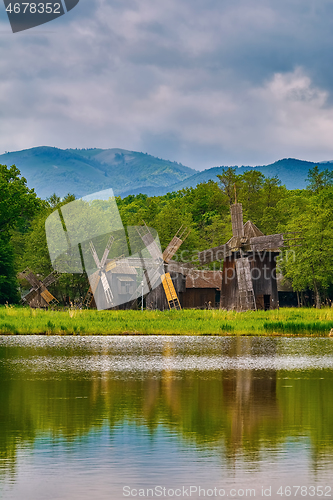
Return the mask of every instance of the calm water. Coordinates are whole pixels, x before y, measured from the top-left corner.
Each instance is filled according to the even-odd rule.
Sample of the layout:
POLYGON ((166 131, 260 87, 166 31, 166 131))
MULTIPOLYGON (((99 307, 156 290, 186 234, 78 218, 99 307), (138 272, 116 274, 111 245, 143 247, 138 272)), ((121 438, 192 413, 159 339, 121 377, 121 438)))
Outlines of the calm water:
POLYGON ((297 339, 182 337, 0 337, 0 498, 7 500, 87 499, 98 500, 132 498, 288 498, 333 498, 333 338, 297 339))

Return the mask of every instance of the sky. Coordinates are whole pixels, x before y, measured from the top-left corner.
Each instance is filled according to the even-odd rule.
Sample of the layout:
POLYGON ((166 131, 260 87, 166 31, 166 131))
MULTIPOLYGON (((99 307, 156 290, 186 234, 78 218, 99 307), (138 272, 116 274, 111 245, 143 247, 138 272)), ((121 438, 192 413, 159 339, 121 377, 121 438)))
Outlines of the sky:
POLYGON ((201 170, 215 166, 238 165, 263 165, 288 157, 312 161, 333 160, 333 0, 80 0, 79 4, 65 15, 47 24, 17 33, 12 33, 2 1, 0 6, 0 153, 45 145, 63 148, 120 148, 147 153, 201 170))

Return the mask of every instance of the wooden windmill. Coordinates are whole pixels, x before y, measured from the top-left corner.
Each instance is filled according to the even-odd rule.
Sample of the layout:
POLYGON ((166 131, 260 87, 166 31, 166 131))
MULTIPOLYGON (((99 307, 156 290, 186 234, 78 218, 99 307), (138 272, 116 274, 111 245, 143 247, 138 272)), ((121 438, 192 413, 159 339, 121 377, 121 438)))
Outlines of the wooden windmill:
POLYGON ((243 311, 261 308, 267 309, 278 307, 278 296, 275 272, 276 266, 276 257, 284 243, 283 234, 275 234, 266 236, 249 220, 244 226, 243 222, 242 203, 236 203, 231 206, 232 238, 226 243, 217 247, 198 253, 200 265, 204 265, 219 260, 224 260, 223 269, 222 286, 221 307, 228 309, 235 309, 243 311))
POLYGON ((22 299, 23 304, 27 304, 32 308, 45 308, 58 303, 58 300, 48 291, 47 287, 54 283, 58 279, 59 275, 55 270, 50 274, 42 281, 28 268, 22 272, 18 274, 18 278, 29 282, 31 286, 30 290, 22 299))
POLYGON ((147 269, 146 274, 146 281, 151 292, 160 278, 161 281, 169 309, 181 309, 181 305, 170 274, 169 272, 165 272, 165 268, 169 263, 177 251, 188 236, 190 232, 187 228, 183 228, 183 226, 179 229, 162 254, 161 253, 160 249, 145 222, 143 227, 136 228, 139 235, 156 265, 157 263, 157 269, 153 270, 147 269))
POLYGON ((108 260, 108 255, 114 240, 112 235, 100 261, 92 241, 89 244, 90 250, 96 264, 97 270, 89 276, 90 286, 84 301, 85 307, 90 307, 94 300, 99 302, 99 308, 110 308, 124 303, 124 301, 130 303, 141 295, 142 288, 141 284, 137 286, 136 279, 137 273, 136 268, 142 268, 144 271, 145 280, 148 287, 145 292, 152 292, 160 278, 169 308, 181 309, 181 307, 176 291, 171 278, 170 273, 166 272, 164 266, 168 264, 190 232, 185 229, 180 228, 165 250, 162 254, 160 249, 147 225, 145 223, 144 226, 136 227, 136 231, 148 252, 151 258, 135 257, 121 257, 117 259, 108 260), (124 290, 119 289, 123 285, 129 288, 124 290))
POLYGON ((106 273, 108 272, 110 267, 107 263, 107 258, 110 250, 114 241, 114 237, 111 236, 104 251, 104 252, 102 257, 100 261, 94 245, 92 241, 89 242, 89 248, 96 265, 97 270, 89 276, 90 286, 84 301, 85 304, 88 308, 90 306, 97 291, 100 281, 102 286, 102 293, 104 296, 104 300, 108 308, 113 306, 113 294, 110 287, 107 277, 106 273))

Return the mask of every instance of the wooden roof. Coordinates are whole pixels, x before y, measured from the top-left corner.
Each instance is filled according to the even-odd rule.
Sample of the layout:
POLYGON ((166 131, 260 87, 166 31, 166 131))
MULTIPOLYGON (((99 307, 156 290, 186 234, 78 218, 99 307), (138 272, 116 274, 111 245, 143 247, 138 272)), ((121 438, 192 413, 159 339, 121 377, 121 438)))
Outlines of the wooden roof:
POLYGON ((126 262, 119 262, 109 271, 113 274, 118 274, 133 275, 137 275, 137 272, 135 268, 131 266, 126 262))
POLYGON ((186 288, 208 288, 212 289, 221 290, 222 282, 222 271, 192 270, 186 277, 186 288))
POLYGON ((244 236, 249 239, 255 237, 264 236, 264 233, 261 232, 256 225, 249 220, 244 224, 244 236))

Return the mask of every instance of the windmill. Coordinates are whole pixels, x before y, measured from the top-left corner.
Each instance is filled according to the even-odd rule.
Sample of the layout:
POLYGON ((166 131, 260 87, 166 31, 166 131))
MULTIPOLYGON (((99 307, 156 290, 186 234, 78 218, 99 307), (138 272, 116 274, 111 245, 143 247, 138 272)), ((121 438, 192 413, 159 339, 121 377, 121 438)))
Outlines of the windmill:
POLYGON ((23 279, 29 282, 32 288, 29 291, 22 299, 23 304, 27 304, 32 308, 44 308, 58 303, 58 300, 48 291, 47 287, 53 283, 59 278, 59 274, 55 271, 50 274, 42 281, 28 268, 18 274, 18 279, 23 279))
POLYGON ((144 226, 136 227, 137 232, 155 263, 155 267, 149 268, 149 264, 145 263, 144 267, 146 267, 145 276, 149 292, 151 292, 160 278, 169 309, 181 309, 181 305, 170 274, 169 272, 165 272, 165 268, 170 262, 172 258, 188 236, 190 232, 187 228, 183 228, 183 226, 179 229, 162 254, 161 251, 145 222, 144 221, 144 226))
POLYGON ((112 235, 108 241, 101 260, 100 261, 94 245, 92 241, 89 242, 89 248, 95 263, 97 270, 93 273, 89 275, 90 286, 86 296, 84 302, 87 307, 91 304, 95 294, 97 293, 98 286, 101 281, 102 287, 102 293, 105 301, 108 308, 113 306, 113 294, 110 287, 106 274, 109 270, 110 265, 107 262, 107 258, 110 250, 114 241, 114 237, 112 235))
POLYGON ((242 203, 236 203, 231 206, 232 238, 225 244, 198 253, 199 263, 203 265, 211 263, 217 260, 224 260, 223 267, 222 289, 221 306, 230 309, 237 309, 243 311, 256 309, 260 307, 266 309, 278 307, 278 298, 275 271, 276 266, 275 257, 280 252, 280 248, 284 246, 283 234, 265 235, 250 221, 243 225, 242 203))
MULTIPOLYGON (((89 248, 98 270, 89 275, 90 286, 84 301, 85 307, 90 307, 94 299, 98 304, 98 308, 111 308, 127 302, 130 303, 142 294, 142 284, 136 284, 137 269, 143 269, 145 294, 151 292, 157 285, 160 279, 170 309, 181 309, 180 303, 169 272, 165 272, 164 266, 169 264, 172 258, 188 235, 187 228, 180 228, 163 253, 145 222, 143 226, 135 226, 135 232, 140 238, 149 254, 149 258, 144 257, 141 250, 133 256, 127 257, 122 256, 115 259, 108 259, 108 255, 114 240, 112 235, 109 240, 101 260, 99 260, 96 250, 92 241, 89 242, 89 248), (120 288, 124 285, 125 289, 120 288)), ((177 268, 177 263, 172 261, 172 266, 177 268)))

